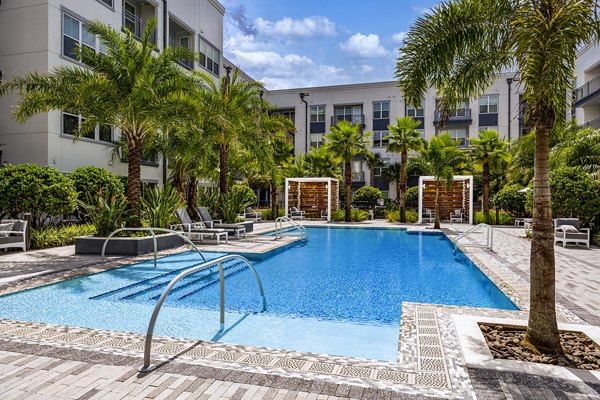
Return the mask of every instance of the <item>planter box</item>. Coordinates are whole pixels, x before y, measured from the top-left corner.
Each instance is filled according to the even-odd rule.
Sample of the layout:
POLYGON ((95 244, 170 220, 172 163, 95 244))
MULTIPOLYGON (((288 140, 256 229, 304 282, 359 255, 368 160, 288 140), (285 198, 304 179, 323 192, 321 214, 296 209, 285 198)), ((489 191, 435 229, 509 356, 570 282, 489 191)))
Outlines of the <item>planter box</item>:
POLYGON ((246 230, 246 234, 247 233, 253 232, 253 228, 254 222, 252 221, 245 221, 243 222, 239 222, 238 225, 244 226, 246 230))
MULTIPOLYGON (((119 237, 112 237, 109 241, 106 248, 105 255, 124 255, 135 256, 154 252, 152 235, 144 237, 129 238, 119 237)), ((75 254, 86 254, 101 255, 102 247, 106 238, 100 237, 84 236, 86 237, 76 237, 75 242, 75 254)), ((163 234, 156 235, 157 251, 169 249, 178 247, 184 245, 184 240, 180 237, 174 234, 163 234)))

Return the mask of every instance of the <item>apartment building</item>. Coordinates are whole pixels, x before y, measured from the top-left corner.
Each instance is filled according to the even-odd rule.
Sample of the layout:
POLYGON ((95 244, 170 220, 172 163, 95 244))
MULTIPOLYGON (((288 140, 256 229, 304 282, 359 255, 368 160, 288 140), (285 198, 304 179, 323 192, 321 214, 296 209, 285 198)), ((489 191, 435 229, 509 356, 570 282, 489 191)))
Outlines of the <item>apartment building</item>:
MULTIPOLYGON (((422 104, 417 106, 407 104, 402 97, 395 81, 267 91, 266 99, 275 104, 278 112, 287 116, 294 121, 296 126, 295 147, 296 154, 309 152, 311 148, 317 148, 323 144, 325 136, 338 121, 345 120, 359 124, 367 132, 372 132, 370 151, 380 154, 385 164, 400 162, 400 155, 386 152, 386 137, 389 133, 388 125, 394 124, 397 117, 410 116, 421 122, 419 128, 424 138, 428 139, 440 132, 447 132, 460 142, 460 147, 468 147, 470 137, 475 137, 479 131, 487 129, 497 130, 508 140, 512 140, 520 136, 526 128, 522 123, 518 82, 514 78, 514 72, 499 75, 484 95, 478 98, 467 99, 451 111, 445 126, 441 127, 439 110, 436 106, 436 94, 434 90, 429 90, 422 104)), ((370 182, 370 171, 365 161, 358 158, 352 162, 354 186, 359 187, 370 182)), ((382 175, 383 168, 376 168, 374 172, 374 185, 382 190, 385 196, 395 197, 395 184, 387 182, 382 175)))
POLYGON ((576 88, 573 98, 572 111, 575 118, 578 124, 592 127, 600 129, 600 44, 596 43, 591 45, 585 46, 580 52, 576 62, 576 80, 575 84, 576 88))
MULTIPOLYGON (((158 52, 168 46, 181 46, 199 53, 198 60, 183 60, 179 62, 182 68, 204 70, 218 78, 222 73, 223 24, 224 8, 217 0, 3 0, 0 5, 0 70, 4 79, 30 71, 44 72, 61 65, 81 65, 74 55, 76 45, 84 45, 102 52, 100 40, 86 31, 86 21, 101 20, 119 29, 130 29, 136 36, 140 37, 150 17, 156 18, 157 24, 153 37, 158 52)), ((17 95, 0 97, 0 143, 4 161, 15 164, 24 163, 33 163, 52 166, 65 173, 79 166, 90 165, 101 167, 121 175, 127 175, 126 159, 121 155, 115 155, 113 142, 119 138, 119 132, 109 128, 97 129, 93 135, 74 141, 73 132, 80 120, 80 116, 67 112, 52 112, 35 116, 24 124, 18 124, 10 116, 11 107, 18 99, 17 95)), ((163 183, 166 173, 161 160, 154 154, 145 154, 142 169, 142 180, 151 183, 163 183)))

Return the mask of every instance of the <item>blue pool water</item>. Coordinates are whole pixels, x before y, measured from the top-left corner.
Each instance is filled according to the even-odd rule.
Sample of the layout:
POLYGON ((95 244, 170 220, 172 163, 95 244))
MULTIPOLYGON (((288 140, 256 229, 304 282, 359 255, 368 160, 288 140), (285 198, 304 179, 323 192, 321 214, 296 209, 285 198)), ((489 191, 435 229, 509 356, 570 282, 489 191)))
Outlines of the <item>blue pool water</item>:
MULTIPOLYGON (((450 242, 445 236, 385 229, 308 228, 308 241, 253 262, 262 280, 267 300, 267 312, 259 313, 262 303, 253 274, 238 261, 225 263, 226 285, 226 330, 219 331, 218 316, 219 290, 217 270, 204 271, 184 279, 173 289, 158 320, 156 334, 267 347, 316 352, 393 361, 396 357, 401 305, 403 301, 509 309, 517 309, 512 302, 460 252, 454 253, 450 242)), ((157 268, 150 261, 0 297, 0 317, 113 330, 144 333, 154 305, 168 282, 180 271, 200 262, 197 253, 188 252, 159 259, 157 268)), ((207 258, 214 259, 224 253, 206 253, 207 258)))

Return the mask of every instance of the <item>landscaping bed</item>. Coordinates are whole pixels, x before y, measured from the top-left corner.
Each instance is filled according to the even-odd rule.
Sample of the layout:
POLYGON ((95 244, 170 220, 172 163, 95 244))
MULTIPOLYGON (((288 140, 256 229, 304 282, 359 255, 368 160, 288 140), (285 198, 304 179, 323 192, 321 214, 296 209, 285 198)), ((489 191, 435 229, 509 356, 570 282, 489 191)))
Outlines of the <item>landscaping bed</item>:
MULTIPOLYGON (((105 255, 124 255, 135 256, 154 252, 153 240, 152 236, 144 236, 142 237, 112 237, 109 241, 106 248, 105 255)), ((85 236, 75 238, 75 254, 100 255, 106 238, 100 237, 85 236)), ((175 234, 162 234, 156 236, 157 251, 175 248, 183 245, 184 241, 181 237, 175 234)))
POLYGON ((540 354, 536 354, 531 350, 521 345, 526 333, 524 328, 496 325, 479 324, 490 351, 495 359, 500 359, 515 360, 533 362, 587 370, 600 370, 600 346, 586 335, 580 332, 560 332, 560 340, 565 354, 559 356, 540 354))

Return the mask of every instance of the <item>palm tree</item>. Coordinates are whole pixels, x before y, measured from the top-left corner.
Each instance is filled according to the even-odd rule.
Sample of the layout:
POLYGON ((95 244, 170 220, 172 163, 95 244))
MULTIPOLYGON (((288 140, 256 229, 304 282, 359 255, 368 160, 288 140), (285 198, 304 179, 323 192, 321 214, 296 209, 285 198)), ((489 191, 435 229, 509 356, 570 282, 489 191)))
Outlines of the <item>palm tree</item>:
POLYGON ((15 78, 0 85, 0 96, 17 89, 22 96, 14 111, 15 120, 22 123, 37 113, 64 110, 81 114, 84 120, 76 133, 80 136, 91 132, 99 125, 110 125, 120 129, 122 139, 126 143, 128 164, 128 178, 127 197, 131 211, 128 225, 140 226, 141 162, 141 152, 143 144, 162 127, 183 125, 196 106, 197 100, 193 94, 191 81, 181 69, 175 66, 176 60, 191 56, 187 50, 168 48, 159 53, 154 53, 155 46, 151 38, 156 24, 152 18, 148 23, 140 41, 129 31, 122 33, 101 22, 93 21, 86 24, 88 32, 99 37, 104 46, 105 53, 97 53, 85 47, 79 49, 80 60, 87 66, 59 66, 44 74, 33 72, 15 78))
POLYGON ((303 154, 297 154, 294 158, 293 162, 284 163, 283 170, 285 177, 298 177, 296 178, 305 177, 309 177, 309 166, 306 160, 306 156, 303 154))
POLYGON ((448 134, 440 134, 442 135, 432 137, 429 143, 426 142, 421 152, 422 158, 427 163, 427 168, 435 180, 435 216, 434 229, 440 229, 439 196, 440 184, 443 180, 446 185, 446 190, 449 190, 453 182, 454 175, 464 169, 465 165, 465 153, 457 148, 460 142, 455 140, 448 134))
POLYGON ((396 119, 396 126, 388 125, 388 129, 391 134, 385 138, 388 140, 387 149, 390 152, 400 153, 401 157, 401 169, 399 178, 397 182, 397 188, 400 216, 400 222, 406 222, 405 209, 405 196, 407 188, 407 177, 408 153, 412 151, 420 151, 423 147, 423 140, 420 133, 416 130, 419 126, 421 122, 409 116, 396 119))
POLYGON ((261 103, 260 94, 262 87, 260 83, 255 81, 245 81, 239 78, 239 70, 235 69, 231 77, 229 72, 216 83, 212 76, 198 71, 193 72, 198 82, 197 87, 205 87, 209 89, 201 91, 201 97, 202 103, 197 112, 203 128, 212 143, 216 146, 219 156, 219 188, 222 195, 226 196, 229 189, 229 154, 232 146, 244 146, 253 144, 260 133, 258 121, 260 117, 261 103))
POLYGON ((315 177, 329 177, 336 178, 340 176, 341 171, 339 167, 340 163, 340 158, 337 154, 330 152, 326 146, 322 146, 318 148, 312 148, 310 152, 304 158, 306 164, 308 175, 315 177))
POLYGON ((554 146, 551 153, 551 163, 553 167, 562 165, 570 167, 580 167, 587 172, 600 177, 600 129, 596 129, 589 127, 581 127, 571 123, 565 132, 561 142, 554 146))
POLYGON ((351 200, 352 170, 351 163, 354 158, 367 152, 367 143, 364 139, 372 135, 369 133, 363 133, 359 125, 343 120, 336 125, 332 126, 330 132, 326 137, 326 148, 332 153, 339 157, 344 163, 344 169, 346 193, 345 222, 351 222, 351 200))
POLYGON ((533 238, 531 246, 530 277, 530 310, 525 345, 531 345, 541 352, 557 354, 562 352, 556 318, 555 293, 555 270, 549 178, 549 132, 565 120, 567 95, 572 89, 575 59, 579 45, 596 41, 600 35, 597 0, 454 0, 442 3, 431 12, 418 19, 405 37, 396 69, 396 76, 406 101, 411 104, 419 104, 431 84, 438 90, 442 108, 450 108, 464 98, 471 98, 482 94, 498 73, 515 67, 523 88, 522 100, 526 102, 525 119, 535 132, 535 158, 533 214, 533 238))
POLYGON ((470 155, 472 160, 481 167, 482 172, 483 190, 483 210, 485 223, 490 224, 489 208, 490 188, 491 175, 492 171, 499 171, 505 162, 509 161, 508 142, 501 140, 499 133, 493 130, 488 129, 479 133, 477 138, 470 139, 470 155))
POLYGON ((396 198, 400 199, 400 185, 398 184, 401 175, 402 167, 400 163, 395 163, 388 165, 384 174, 383 173, 383 178, 387 181, 396 183, 396 198))
POLYGON ((370 173, 369 182, 369 186, 374 187, 375 185, 375 169, 384 165, 382 158, 380 153, 366 152, 363 157, 369 168, 370 173))

